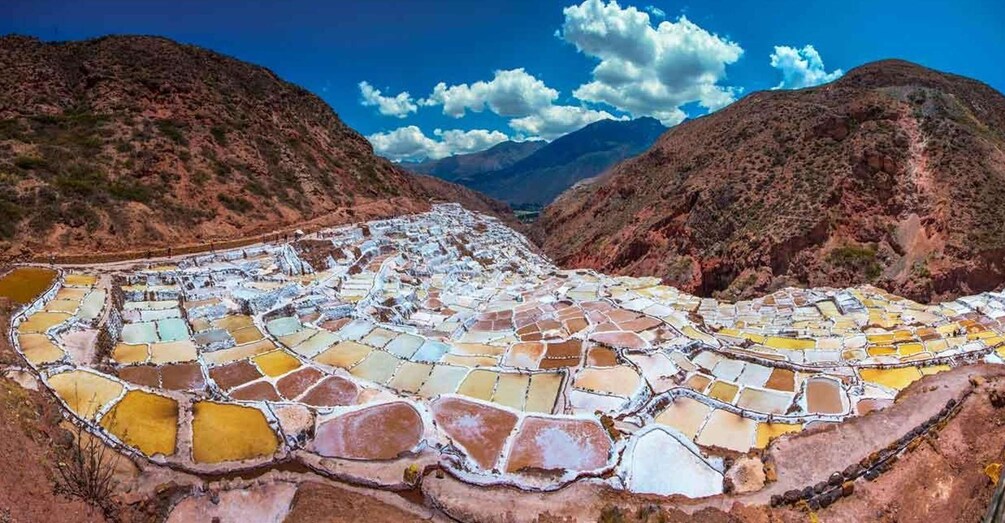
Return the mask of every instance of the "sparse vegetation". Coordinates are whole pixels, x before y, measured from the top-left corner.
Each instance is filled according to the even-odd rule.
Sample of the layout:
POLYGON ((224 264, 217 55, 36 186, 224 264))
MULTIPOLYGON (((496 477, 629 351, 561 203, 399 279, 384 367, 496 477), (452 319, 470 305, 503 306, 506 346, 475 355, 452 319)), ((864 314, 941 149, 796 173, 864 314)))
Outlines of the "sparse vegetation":
POLYGON ((249 212, 254 208, 253 203, 246 199, 240 196, 232 196, 220 193, 217 198, 222 205, 229 210, 242 214, 249 212))
POLYGON ((172 120, 157 120, 157 127, 162 134, 177 144, 182 145, 188 145, 188 140, 185 135, 183 124, 172 120))
POLYGON ((74 429, 74 441, 58 460, 56 468, 58 474, 56 485, 56 493, 72 498, 77 498, 100 509, 107 518, 115 520, 116 508, 112 496, 117 486, 114 476, 115 466, 119 456, 111 451, 98 439, 91 436, 78 427, 74 429))
POLYGON ((845 245, 831 251, 827 256, 827 260, 833 265, 859 273, 864 274, 868 280, 875 280, 881 274, 882 268, 876 258, 876 248, 871 246, 845 245))

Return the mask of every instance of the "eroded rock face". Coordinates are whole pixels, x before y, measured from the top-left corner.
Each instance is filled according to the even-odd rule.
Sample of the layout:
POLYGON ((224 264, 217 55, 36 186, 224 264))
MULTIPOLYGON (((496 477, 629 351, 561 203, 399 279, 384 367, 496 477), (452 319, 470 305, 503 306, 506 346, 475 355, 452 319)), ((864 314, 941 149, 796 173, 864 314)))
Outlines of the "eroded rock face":
POLYGON ((313 445, 316 452, 322 456, 351 459, 368 460, 381 460, 394 459, 416 447, 420 441, 424 427, 422 420, 415 408, 403 401, 378 405, 347 413, 333 419, 321 423, 318 427, 313 445))
POLYGON ((612 443, 606 432, 599 423, 593 420, 529 417, 524 419, 515 438, 506 468, 509 473, 532 469, 558 472, 595 470, 606 465, 610 455, 612 443))
POLYGON ((431 406, 436 421, 450 437, 462 446, 473 460, 484 469, 493 469, 505 444, 517 421, 517 416, 505 410, 453 397, 442 397, 431 406))

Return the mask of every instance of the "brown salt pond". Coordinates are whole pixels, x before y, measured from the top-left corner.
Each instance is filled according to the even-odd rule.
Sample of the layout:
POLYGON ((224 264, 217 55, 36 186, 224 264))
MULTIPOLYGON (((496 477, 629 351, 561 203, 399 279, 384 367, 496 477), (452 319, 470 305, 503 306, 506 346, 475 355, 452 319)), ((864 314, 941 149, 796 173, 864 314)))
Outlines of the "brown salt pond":
POLYGON ((18 267, 0 278, 0 298, 5 298, 18 305, 26 305, 36 298, 51 286, 57 275, 56 271, 38 267, 18 267))
POLYGON ((527 469, 549 471, 581 471, 594 470, 602 467, 607 463, 612 447, 612 443, 605 430, 594 420, 541 418, 529 417, 524 419, 512 445, 506 468, 510 472, 518 472, 527 469))
POLYGON ((839 414, 845 411, 844 409, 841 397, 842 392, 841 388, 837 382, 833 380, 824 378, 815 377, 807 380, 806 389, 807 408, 810 413, 825 414, 839 414))
POLYGON ((507 439, 517 421, 517 416, 507 411, 458 398, 444 397, 433 403, 432 409, 435 420, 453 440, 457 442, 481 468, 488 470, 493 468, 498 460, 507 439))
POLYGON ((193 458, 198 463, 215 463, 250 459, 271 456, 278 449, 279 441, 262 412, 256 408, 206 401, 202 401, 194 404, 192 425, 193 441, 193 458))
POLYGON ((382 460, 393 459, 415 447, 420 442, 423 431, 423 422, 417 411, 407 403, 400 402, 378 405, 347 413, 319 425, 313 444, 315 451, 322 456, 366 460, 382 460))
POLYGON ((101 425, 128 445, 136 448, 148 456, 156 454, 170 455, 175 452, 178 418, 178 405, 175 400, 162 396, 142 391, 130 391, 102 418, 101 425))

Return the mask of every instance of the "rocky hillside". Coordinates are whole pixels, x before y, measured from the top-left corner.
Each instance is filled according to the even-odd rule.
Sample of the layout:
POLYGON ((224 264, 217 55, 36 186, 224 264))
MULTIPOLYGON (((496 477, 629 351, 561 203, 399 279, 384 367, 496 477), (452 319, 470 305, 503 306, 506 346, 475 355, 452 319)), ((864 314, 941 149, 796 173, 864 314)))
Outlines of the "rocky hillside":
POLYGON ((506 141, 480 152, 456 155, 436 160, 428 160, 418 163, 401 165, 412 172, 435 176, 445 180, 452 181, 461 178, 470 177, 506 168, 523 159, 545 146, 547 142, 538 140, 520 142, 506 141))
POLYGON ((80 254, 202 243, 250 236, 304 224, 326 225, 354 219, 368 219, 428 208, 429 200, 445 198, 441 188, 472 199, 460 202, 476 209, 490 210, 491 203, 442 184, 425 183, 373 153, 368 141, 343 123, 324 101, 298 86, 285 82, 269 70, 203 49, 155 37, 118 36, 78 42, 46 43, 25 36, 0 37, 0 217, 0 252, 80 254))
POLYGON ((858 67, 831 84, 801 90, 757 92, 714 114, 672 128, 646 153, 621 164, 597 182, 568 191, 543 213, 541 241, 546 251, 562 264, 637 275, 655 275, 689 291, 736 298, 786 285, 839 286, 868 282, 922 301, 1000 287, 1005 278, 1005 96, 983 83, 892 59, 858 67))

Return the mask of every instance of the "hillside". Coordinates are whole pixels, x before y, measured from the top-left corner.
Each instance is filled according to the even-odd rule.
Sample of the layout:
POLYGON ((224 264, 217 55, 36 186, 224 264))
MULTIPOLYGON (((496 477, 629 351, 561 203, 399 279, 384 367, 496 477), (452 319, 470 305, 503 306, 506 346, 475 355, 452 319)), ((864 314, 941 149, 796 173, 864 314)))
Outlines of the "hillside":
POLYGON ((435 176, 445 180, 452 181, 465 177, 476 176, 481 174, 506 168, 523 159, 545 146, 547 142, 539 140, 520 142, 506 141, 480 152, 456 155, 436 160, 429 160, 412 164, 402 164, 405 168, 413 172, 435 176))
POLYGON ((619 165, 598 182, 570 190, 544 211, 540 231, 543 248, 561 264, 633 275, 654 275, 686 290, 732 298, 748 296, 785 285, 840 286, 869 282, 914 299, 927 300, 996 288, 1005 278, 1005 97, 983 83, 901 61, 887 60, 858 67, 831 84, 801 90, 757 92, 713 114, 670 129, 648 152, 619 165))
MULTIPOLYGON (((0 253, 59 254, 101 253, 229 240, 310 224, 317 226, 424 210, 432 199, 444 199, 446 185, 425 183, 376 155, 365 138, 344 124, 322 99, 262 68, 200 48, 156 37, 117 36, 77 42, 47 43, 29 37, 9 36, 0 38, 0 160, 0 253)), ((481 210, 490 210, 484 198, 460 202, 481 210)))
POLYGON ((489 172, 480 172, 453 179, 457 182, 500 200, 519 205, 546 205, 562 192, 580 181, 600 174, 620 161, 645 151, 666 129, 654 118, 640 118, 632 121, 601 120, 588 125, 551 142, 524 158, 505 168, 489 172))

